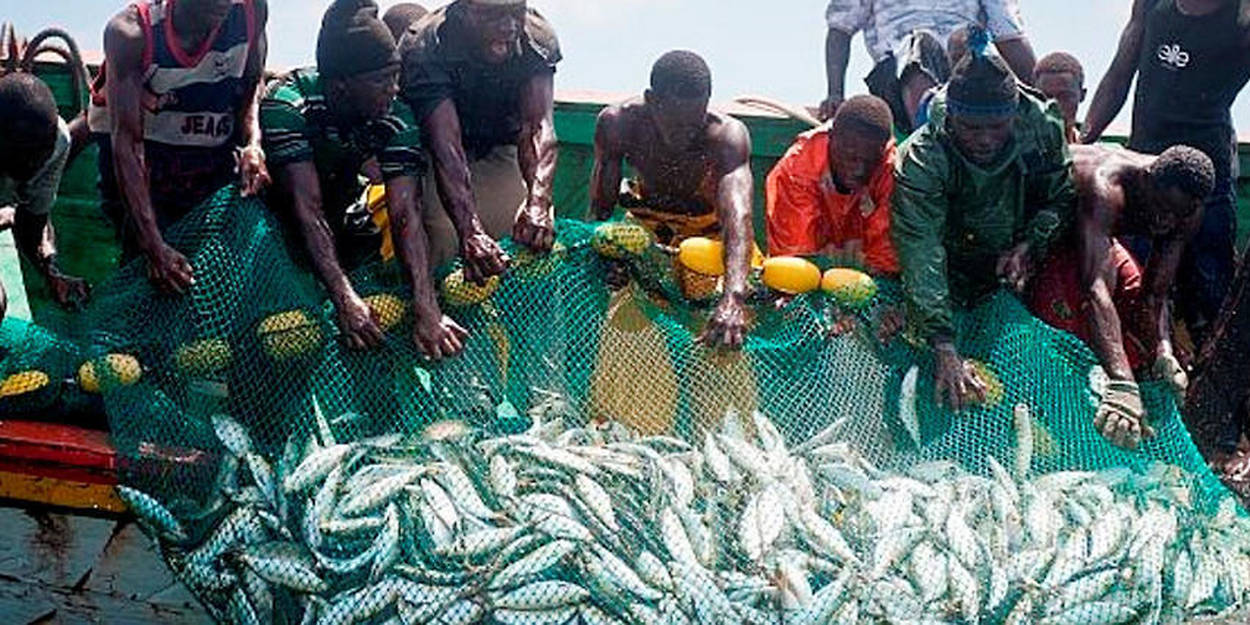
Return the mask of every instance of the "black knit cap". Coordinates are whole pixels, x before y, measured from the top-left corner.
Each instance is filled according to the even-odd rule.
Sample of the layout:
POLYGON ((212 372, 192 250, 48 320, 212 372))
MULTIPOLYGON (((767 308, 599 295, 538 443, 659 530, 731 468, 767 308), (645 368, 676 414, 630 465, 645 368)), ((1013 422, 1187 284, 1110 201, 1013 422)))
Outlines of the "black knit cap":
POLYGON ((989 35, 983 28, 972 27, 968 42, 969 52, 956 66, 952 73, 948 88, 947 106, 953 115, 964 116, 1007 116, 1014 113, 1019 100, 1019 88, 1014 74, 1002 58, 988 52, 989 35))
POLYGON ((378 8, 374 0, 335 0, 328 9, 323 18, 317 46, 318 69, 322 76, 329 78, 338 78, 362 74, 400 64, 400 59, 395 40, 388 27, 378 16, 378 8))

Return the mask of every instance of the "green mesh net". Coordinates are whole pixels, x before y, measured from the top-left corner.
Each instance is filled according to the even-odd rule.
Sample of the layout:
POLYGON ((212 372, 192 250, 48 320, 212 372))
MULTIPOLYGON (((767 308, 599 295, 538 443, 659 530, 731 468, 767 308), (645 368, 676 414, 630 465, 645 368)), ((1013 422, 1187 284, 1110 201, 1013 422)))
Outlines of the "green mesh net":
POLYGON ((1165 389, 1148 385, 1143 392, 1158 435, 1133 454, 1108 446, 1090 425, 1103 379, 1091 353, 1075 339, 1036 322, 1012 296, 1000 295, 959 316, 959 349, 979 362, 991 392, 982 406, 956 416, 933 404, 932 357, 900 338, 883 345, 875 334, 879 312, 899 305, 898 285, 883 284, 874 304, 850 324, 824 295, 805 295, 780 308, 762 293, 751 300, 756 316, 748 346, 738 354, 708 350, 696 341, 710 304, 688 302, 670 258, 644 241, 616 240, 610 250, 592 225, 562 221, 556 253, 541 258, 513 248, 516 264, 504 278, 485 287, 465 284, 452 265, 441 274, 443 308, 472 333, 464 356, 434 364, 413 349, 408 297, 396 266, 357 267, 351 278, 388 332, 382 348, 356 353, 339 345, 331 307, 276 221, 259 202, 239 200, 227 189, 168 236, 194 264, 196 284, 184 298, 153 293, 141 264, 131 266, 101 289, 81 325, 57 336, 6 321, 4 375, 45 372, 15 381, 3 414, 103 401, 122 460, 121 495, 156 540, 168 565, 219 621, 238 623, 631 623, 1172 623, 1237 609, 1250 597, 1250 520, 1207 470, 1165 389), (634 281, 615 293, 604 284, 603 252, 629 264, 634 281))

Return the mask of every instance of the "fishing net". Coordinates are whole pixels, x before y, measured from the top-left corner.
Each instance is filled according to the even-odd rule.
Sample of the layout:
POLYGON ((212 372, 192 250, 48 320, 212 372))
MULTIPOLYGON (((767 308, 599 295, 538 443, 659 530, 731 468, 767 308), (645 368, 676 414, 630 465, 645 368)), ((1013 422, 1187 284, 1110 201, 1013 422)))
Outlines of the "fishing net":
MULTIPOLYGON (((454 265, 439 273, 443 308, 471 332, 464 355, 435 364, 412 348, 408 296, 399 267, 379 263, 353 269, 352 280, 388 333, 383 347, 354 352, 339 343, 332 309, 278 220, 258 202, 225 190, 168 234, 194 265, 196 283, 184 297, 156 294, 140 264, 127 267, 98 294, 80 326, 54 337, 12 322, 3 326, 5 375, 43 370, 55 392, 105 404, 121 460, 121 492, 173 570, 219 621, 241 623, 1078 623, 1179 622, 1240 607, 1250 591, 1250 521, 1203 464, 1165 388, 1147 384, 1142 392, 1158 435, 1132 454, 1105 443, 1090 425, 1105 377, 1083 344, 1034 320, 1011 295, 997 295, 958 315, 958 345, 988 383, 987 401, 956 416, 933 404, 933 357, 901 336, 884 344, 876 335, 881 314, 899 306, 899 286, 883 282, 872 306, 852 316, 819 293, 779 303, 756 284, 754 330, 741 353, 709 350, 696 340, 716 294, 673 272, 672 258, 618 226, 560 222, 556 252, 540 257, 515 248, 511 272, 484 287, 465 283, 454 265), (613 292, 602 279, 607 260, 630 266, 631 286, 613 292), (34 339, 45 349, 19 349, 34 339)), ((34 392, 31 403, 57 401, 34 392)))

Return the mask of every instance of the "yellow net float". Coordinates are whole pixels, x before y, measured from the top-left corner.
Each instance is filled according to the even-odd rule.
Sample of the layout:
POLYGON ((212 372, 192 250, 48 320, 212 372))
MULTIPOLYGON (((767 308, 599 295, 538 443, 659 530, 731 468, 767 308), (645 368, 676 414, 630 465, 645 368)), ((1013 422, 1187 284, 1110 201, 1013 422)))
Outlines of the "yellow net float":
POLYGON ((797 257, 774 257, 764 261, 763 266, 762 281, 769 288, 779 292, 791 295, 799 295, 812 292, 821 287, 822 275, 820 269, 813 263, 805 259, 797 257))
POLYGON ((272 359, 280 362, 292 360, 310 354, 321 346, 323 338, 322 330, 303 310, 292 310, 267 317, 259 325, 257 331, 263 351, 272 359))
POLYGON ((225 370, 231 366, 233 358, 232 350, 228 342, 222 339, 202 339, 180 347, 175 351, 174 362, 178 370, 187 375, 197 377, 215 374, 225 370))
POLYGON ((487 301, 497 290, 501 281, 499 276, 491 276, 484 285, 479 285, 466 279, 463 269, 459 269, 446 276, 440 288, 440 292, 445 303, 451 308, 461 308, 478 305, 487 301))
POLYGON ((371 311, 376 321, 383 332, 389 332, 402 322, 406 314, 407 306, 404 300, 394 295, 386 293, 379 293, 362 298, 371 311))
POLYGON ((878 287, 875 281, 867 274, 857 270, 846 268, 833 268, 825 272, 821 282, 821 288, 841 307, 850 311, 859 311, 869 306, 878 293, 878 287))
POLYGON ((86 392, 96 394, 115 385, 124 386, 130 386, 138 382, 142 375, 142 368, 139 362, 135 357, 125 354, 110 354, 102 358, 85 362, 79 368, 77 374, 77 380, 80 387, 86 392))
POLYGON ((50 377, 44 371, 32 370, 13 374, 5 378, 0 384, 0 398, 13 398, 37 392, 47 387, 50 382, 50 377))
POLYGON ((644 226, 639 224, 626 222, 610 222, 599 225, 595 230, 591 239, 591 245, 601 256, 612 259, 623 260, 633 257, 641 256, 645 252, 654 244, 654 238, 651 232, 644 226))

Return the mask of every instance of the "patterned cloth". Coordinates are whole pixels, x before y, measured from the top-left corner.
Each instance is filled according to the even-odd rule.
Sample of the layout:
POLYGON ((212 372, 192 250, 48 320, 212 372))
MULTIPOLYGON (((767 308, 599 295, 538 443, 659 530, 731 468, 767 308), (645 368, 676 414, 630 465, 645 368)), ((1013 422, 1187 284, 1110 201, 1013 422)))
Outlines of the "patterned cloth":
POLYGON ((925 29, 932 31, 944 45, 952 33, 960 27, 974 23, 984 25, 998 42, 1024 37, 1024 27, 1018 0, 831 0, 826 11, 826 19, 829 27, 850 34, 863 30, 866 45, 874 63, 879 62, 888 54, 895 53, 905 37, 914 30, 925 29))

